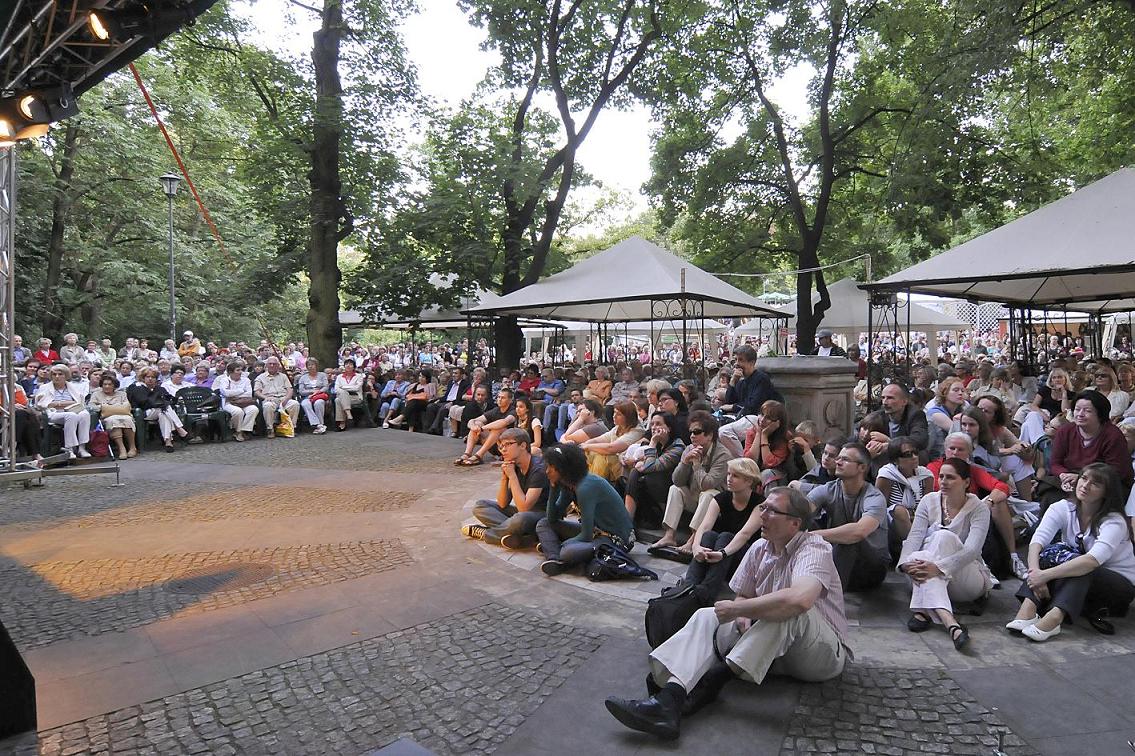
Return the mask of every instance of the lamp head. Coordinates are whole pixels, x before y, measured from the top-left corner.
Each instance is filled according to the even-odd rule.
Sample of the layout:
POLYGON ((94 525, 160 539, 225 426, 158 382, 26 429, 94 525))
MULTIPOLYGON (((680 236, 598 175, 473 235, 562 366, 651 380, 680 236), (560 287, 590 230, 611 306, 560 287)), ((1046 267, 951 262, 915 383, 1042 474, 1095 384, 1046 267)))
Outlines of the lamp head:
POLYGON ((163 191, 168 197, 173 198, 177 193, 181 179, 181 175, 174 173, 168 173, 159 177, 163 191))

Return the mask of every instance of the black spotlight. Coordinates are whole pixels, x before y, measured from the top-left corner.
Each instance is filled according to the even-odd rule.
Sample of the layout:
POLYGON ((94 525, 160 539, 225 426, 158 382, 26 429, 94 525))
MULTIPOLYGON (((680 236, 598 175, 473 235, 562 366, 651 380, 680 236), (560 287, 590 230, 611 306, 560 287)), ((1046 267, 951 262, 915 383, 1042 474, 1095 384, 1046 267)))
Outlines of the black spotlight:
POLYGON ((110 42, 123 42, 138 36, 146 36, 158 41, 184 26, 191 26, 195 21, 195 15, 188 7, 161 7, 155 2, 147 2, 133 6, 116 9, 97 9, 89 12, 87 26, 92 37, 97 41, 110 42))

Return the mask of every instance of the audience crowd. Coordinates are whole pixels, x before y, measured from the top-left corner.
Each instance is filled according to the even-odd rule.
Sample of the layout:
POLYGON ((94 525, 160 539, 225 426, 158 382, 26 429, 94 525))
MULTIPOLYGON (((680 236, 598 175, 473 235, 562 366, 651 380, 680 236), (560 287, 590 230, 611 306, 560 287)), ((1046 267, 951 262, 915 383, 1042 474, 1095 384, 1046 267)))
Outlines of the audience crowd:
POLYGON ((344 347, 336 365, 319 365, 301 342, 284 346, 204 343, 191 332, 154 350, 144 339, 86 341, 67 333, 57 352, 49 338, 16 350, 18 444, 24 457, 39 461, 58 444, 68 457, 91 457, 95 434, 105 433, 117 458, 129 459, 140 451, 140 424, 153 425, 166 451, 211 439, 292 436, 305 424, 316 435, 365 425, 453 437, 464 442, 455 466, 500 465, 497 498, 479 501, 463 534, 508 549, 539 549, 547 576, 584 568, 601 552, 628 553, 642 540, 652 554, 688 564, 684 582, 663 595, 692 595, 699 609, 652 653, 645 699, 607 699, 608 710, 629 727, 676 739, 681 719, 711 702, 733 676, 759 684, 770 670, 811 682, 837 676, 848 658, 843 593, 875 591, 893 569, 910 582, 910 632, 941 628, 959 651, 971 643, 962 612, 979 613, 1000 581, 1016 580, 1020 611, 1005 627, 1034 642, 1046 641, 1080 618, 1102 633, 1115 632, 1108 618, 1125 615, 1135 594, 1134 500, 1129 500, 1135 456, 1135 367, 1128 354, 1093 358, 1073 339, 1042 340, 1048 366, 1036 377, 992 334, 943 345, 937 365, 930 365, 921 342, 910 345, 912 370, 888 364, 901 344, 873 344, 873 365, 863 363, 866 343, 840 348, 821 330, 812 354, 858 362, 863 384, 870 369, 882 378, 874 397, 862 390, 853 432, 823 427, 823 418, 793 417, 774 380, 758 366, 767 344, 692 344, 686 349, 706 366, 683 379, 671 352, 610 346, 597 365, 590 352, 534 356, 518 369, 490 370, 491 349, 484 343, 344 347))

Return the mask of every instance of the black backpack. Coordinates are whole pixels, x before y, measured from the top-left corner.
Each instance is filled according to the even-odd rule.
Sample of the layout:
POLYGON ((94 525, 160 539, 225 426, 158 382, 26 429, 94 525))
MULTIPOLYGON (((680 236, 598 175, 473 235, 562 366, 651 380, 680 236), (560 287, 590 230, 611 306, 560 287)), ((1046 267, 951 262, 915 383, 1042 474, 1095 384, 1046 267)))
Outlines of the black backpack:
POLYGON ((657 573, 641 566, 625 551, 609 543, 601 543, 596 546, 594 556, 587 566, 586 574, 591 581, 596 582, 620 579, 639 578, 646 578, 650 580, 659 580, 657 573))
POLYGON ((649 600, 645 618, 646 637, 652 648, 656 648, 682 629, 696 611, 707 606, 703 588, 700 584, 686 583, 680 587, 672 589, 660 596, 649 600))

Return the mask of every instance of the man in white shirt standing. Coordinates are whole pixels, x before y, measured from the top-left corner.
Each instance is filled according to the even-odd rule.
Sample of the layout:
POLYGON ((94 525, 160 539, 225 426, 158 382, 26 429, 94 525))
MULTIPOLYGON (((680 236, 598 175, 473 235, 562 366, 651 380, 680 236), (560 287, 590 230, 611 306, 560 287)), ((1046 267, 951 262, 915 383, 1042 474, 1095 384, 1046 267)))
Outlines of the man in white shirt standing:
POLYGON ((293 397, 293 388, 290 380, 281 370, 281 361, 272 355, 265 360, 265 371, 256 378, 254 395, 262 401, 268 439, 275 437, 274 426, 277 421, 278 413, 287 413, 294 429, 297 425, 301 406, 293 397))

